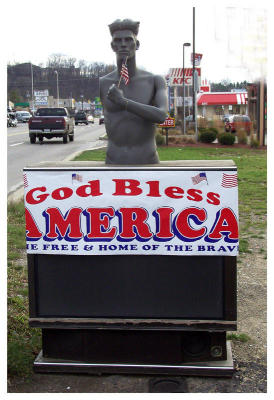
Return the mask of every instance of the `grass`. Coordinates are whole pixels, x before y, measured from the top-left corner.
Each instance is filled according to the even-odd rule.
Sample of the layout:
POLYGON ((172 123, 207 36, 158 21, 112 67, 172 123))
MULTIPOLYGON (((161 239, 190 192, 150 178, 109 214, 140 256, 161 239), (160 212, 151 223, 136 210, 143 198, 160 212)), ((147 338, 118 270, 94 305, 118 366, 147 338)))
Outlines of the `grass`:
MULTIPOLYGON (((24 207, 23 201, 15 204, 8 204, 8 328, 8 371, 10 376, 30 376, 34 357, 41 348, 41 330, 28 327, 28 293, 27 272, 25 258, 25 230, 24 207)), ((251 252, 249 248, 249 239, 253 237, 261 241, 264 237, 266 226, 266 151, 234 148, 204 148, 158 148, 160 160, 201 159, 233 159, 238 167, 239 187, 240 241, 240 254, 251 252)), ((100 161, 105 160, 105 150, 100 149, 83 153, 74 160, 91 160, 100 161)), ((246 341, 247 334, 228 334, 230 340, 246 341)), ((264 254, 265 250, 261 246, 259 253, 264 254)), ((241 263, 241 256, 237 262, 241 263)))
POLYGON ((30 376, 34 355, 37 354, 41 347, 41 333, 40 329, 29 328, 28 323, 28 284, 24 250, 26 245, 25 238, 25 224, 24 205, 22 201, 18 203, 12 203, 8 205, 8 274, 8 331, 8 375, 30 376))
POLYGON ((235 334, 237 333, 227 333, 227 340, 238 341, 245 343, 251 340, 251 339, 247 334, 243 333, 235 334))

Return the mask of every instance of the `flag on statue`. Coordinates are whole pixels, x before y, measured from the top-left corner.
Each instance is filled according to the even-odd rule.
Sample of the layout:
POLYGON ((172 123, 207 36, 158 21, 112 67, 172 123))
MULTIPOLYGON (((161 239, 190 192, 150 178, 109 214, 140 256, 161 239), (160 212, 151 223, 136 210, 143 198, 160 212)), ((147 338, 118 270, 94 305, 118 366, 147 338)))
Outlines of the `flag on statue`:
POLYGON ((128 69, 126 64, 123 64, 121 70, 121 76, 123 79, 126 86, 129 82, 129 78, 128 69))

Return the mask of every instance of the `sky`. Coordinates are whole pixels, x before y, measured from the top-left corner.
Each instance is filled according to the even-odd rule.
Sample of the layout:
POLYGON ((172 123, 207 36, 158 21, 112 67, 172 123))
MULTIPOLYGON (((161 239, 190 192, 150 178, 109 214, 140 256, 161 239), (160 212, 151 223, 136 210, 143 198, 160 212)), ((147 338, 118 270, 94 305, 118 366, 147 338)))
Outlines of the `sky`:
MULTIPOLYGON (((151 0, 126 0, 107 1, 83 0, 76 2, 70 2, 65 0, 29 1, 13 0, 12 21, 7 20, 6 25, 1 27, 8 39, 5 49, 7 62, 29 62, 46 65, 48 57, 53 54, 60 54, 89 62, 115 63, 115 56, 110 46, 111 37, 107 26, 116 19, 129 18, 140 22, 139 34, 140 48, 137 52, 137 65, 155 74, 167 75, 169 68, 183 67, 183 42, 191 42, 191 47, 185 48, 185 66, 190 68, 193 37, 193 7, 195 7, 195 52, 203 54, 201 65, 202 78, 216 82, 226 79, 233 81, 250 81, 266 75, 266 62, 267 52, 266 45, 268 1, 231 1, 221 0, 217 1, 151 0)), ((5 0, 6 7, 10 7, 10 2, 5 0)))

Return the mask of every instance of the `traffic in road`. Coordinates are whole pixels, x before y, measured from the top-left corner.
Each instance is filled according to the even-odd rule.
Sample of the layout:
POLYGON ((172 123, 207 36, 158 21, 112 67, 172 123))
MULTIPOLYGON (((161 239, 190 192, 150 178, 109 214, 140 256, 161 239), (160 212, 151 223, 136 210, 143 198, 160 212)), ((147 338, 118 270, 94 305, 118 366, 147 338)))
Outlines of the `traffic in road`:
POLYGON ((79 125, 74 127, 74 141, 64 144, 62 139, 58 138, 54 138, 50 140, 44 139, 42 143, 37 142, 33 144, 30 143, 28 127, 28 123, 18 123, 17 127, 11 127, 7 128, 7 156, 8 186, 7 190, 9 195, 23 185, 23 173, 22 171, 25 166, 45 161, 61 161, 68 158, 71 155, 79 151, 102 147, 106 145, 105 141, 99 140, 99 137, 104 135, 105 131, 105 124, 99 125, 98 119, 95 119, 95 124, 79 125))

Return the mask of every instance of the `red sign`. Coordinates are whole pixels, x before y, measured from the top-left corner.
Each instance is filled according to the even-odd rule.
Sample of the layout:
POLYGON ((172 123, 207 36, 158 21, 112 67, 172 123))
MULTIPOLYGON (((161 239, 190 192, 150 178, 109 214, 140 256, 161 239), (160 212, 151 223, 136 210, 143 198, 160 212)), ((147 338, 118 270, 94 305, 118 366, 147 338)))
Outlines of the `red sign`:
MULTIPOLYGON (((195 66, 199 66, 202 58, 203 54, 197 53, 195 53, 195 66)), ((193 63, 193 53, 191 53, 191 63, 193 63)))
MULTIPOLYGON (((188 86, 192 85, 192 77, 193 69, 191 68, 185 68, 183 71, 183 68, 171 68, 169 72, 169 76, 170 76, 169 82, 170 86, 181 86, 183 83, 183 74, 185 77, 185 85, 188 86)), ((198 79, 200 84, 201 76, 201 68, 195 68, 198 74, 198 79)))
POLYGON ((169 128, 174 127, 175 127, 175 118, 170 117, 168 116, 164 122, 164 123, 158 125, 161 127, 169 128))
POLYGON ((210 92, 210 86, 206 85, 202 86, 200 86, 200 92, 210 92))

